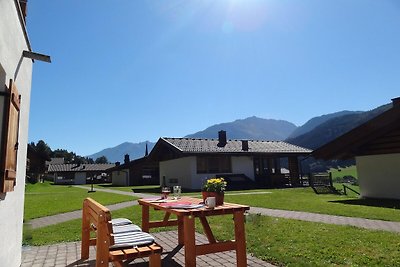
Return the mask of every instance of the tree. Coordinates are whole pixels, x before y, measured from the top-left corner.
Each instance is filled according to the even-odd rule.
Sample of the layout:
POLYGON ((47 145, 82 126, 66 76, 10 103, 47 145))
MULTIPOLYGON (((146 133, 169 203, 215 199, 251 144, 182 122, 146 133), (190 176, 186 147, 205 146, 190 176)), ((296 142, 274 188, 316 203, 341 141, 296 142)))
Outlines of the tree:
POLYGON ((103 164, 108 163, 108 159, 104 156, 102 156, 98 158, 95 160, 96 165, 97 164, 103 164))
POLYGON ((92 158, 88 157, 85 158, 86 162, 86 163, 90 164, 94 164, 95 162, 92 158))
POLYGON ((51 154, 52 154, 52 150, 51 149, 43 140, 39 140, 35 145, 33 141, 31 144, 32 148, 37 152, 42 155, 46 156, 50 158, 51 154))
POLYGON ((73 160, 75 156, 75 153, 71 152, 66 151, 68 150, 62 149, 57 149, 53 151, 52 156, 52 157, 57 158, 64 158, 65 163, 72 163, 73 160))

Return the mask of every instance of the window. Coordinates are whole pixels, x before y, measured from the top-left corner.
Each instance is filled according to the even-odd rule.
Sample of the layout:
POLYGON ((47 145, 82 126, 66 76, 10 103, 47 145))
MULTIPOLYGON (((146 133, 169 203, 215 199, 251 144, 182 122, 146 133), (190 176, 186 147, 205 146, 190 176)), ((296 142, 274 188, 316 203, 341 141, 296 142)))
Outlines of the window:
POLYGON ((197 159, 197 173, 231 173, 231 160, 230 156, 198 156, 197 159))
POLYGON ((1 165, 0 171, 1 175, 0 179, 1 185, 0 192, 9 192, 13 191, 16 184, 17 153, 18 147, 19 112, 20 110, 20 96, 14 82, 10 79, 10 85, 8 89, 5 85, 5 91, 0 92, 4 99, 3 112, 2 138, 3 142, 1 148, 1 165))

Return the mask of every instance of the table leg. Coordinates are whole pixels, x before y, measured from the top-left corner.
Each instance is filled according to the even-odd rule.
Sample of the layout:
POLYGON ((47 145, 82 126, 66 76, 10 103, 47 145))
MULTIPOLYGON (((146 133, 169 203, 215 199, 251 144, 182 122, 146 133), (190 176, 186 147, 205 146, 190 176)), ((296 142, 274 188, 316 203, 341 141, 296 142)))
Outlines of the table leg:
POLYGON ((243 211, 239 211, 234 213, 235 231, 236 250, 236 254, 237 266, 240 267, 246 267, 247 265, 246 245, 245 236, 244 214, 244 212, 243 211))
POLYGON ((195 233, 195 217, 193 216, 184 216, 184 238, 185 260, 185 267, 195 267, 196 265, 196 254, 195 233))
POLYGON ((178 216, 178 244, 180 245, 184 245, 184 225, 183 216, 178 216))
POLYGON ((147 232, 149 232, 149 206, 143 205, 142 206, 142 231, 147 232))

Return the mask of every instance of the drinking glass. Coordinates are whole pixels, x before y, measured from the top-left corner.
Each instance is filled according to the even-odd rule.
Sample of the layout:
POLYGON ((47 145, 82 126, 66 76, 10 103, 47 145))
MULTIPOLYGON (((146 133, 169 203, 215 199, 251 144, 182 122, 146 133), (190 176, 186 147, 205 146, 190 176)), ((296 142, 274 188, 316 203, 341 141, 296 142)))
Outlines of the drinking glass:
POLYGON ((163 187, 162 190, 162 197, 163 199, 167 199, 170 192, 171 192, 169 187, 163 187))
POLYGON ((181 186, 173 186, 173 193, 175 201, 176 199, 180 199, 181 191, 181 186))

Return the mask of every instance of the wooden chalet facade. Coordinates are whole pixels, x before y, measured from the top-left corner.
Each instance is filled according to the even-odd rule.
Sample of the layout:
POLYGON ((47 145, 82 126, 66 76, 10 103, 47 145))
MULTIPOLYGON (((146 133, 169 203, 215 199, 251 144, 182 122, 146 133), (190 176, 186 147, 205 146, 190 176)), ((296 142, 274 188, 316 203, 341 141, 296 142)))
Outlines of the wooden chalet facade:
POLYGON ((385 198, 400 199, 400 102, 400 98, 394 98, 392 108, 350 131, 334 140, 315 150, 312 154, 313 157, 324 160, 333 159, 344 159, 355 158, 356 162, 361 194, 362 197, 373 198, 385 198))
POLYGON ((116 166, 109 169, 107 171, 111 176, 112 184, 118 186, 124 186, 147 185, 160 185, 159 172, 159 166, 158 162, 150 160, 148 157, 144 157, 130 161, 129 156, 125 155, 125 164, 116 164, 116 166))
POLYGON ((310 155, 311 150, 280 141, 231 140, 227 140, 225 131, 220 131, 218 139, 173 138, 160 138, 150 153, 149 157, 160 164, 160 175, 161 183, 169 186, 180 185, 185 188, 195 190, 200 189, 202 184, 205 179, 215 176, 224 177, 240 182, 240 177, 245 178, 241 180, 243 186, 248 181, 252 181, 258 185, 267 187, 296 186, 300 185, 300 170, 298 157, 310 155))

